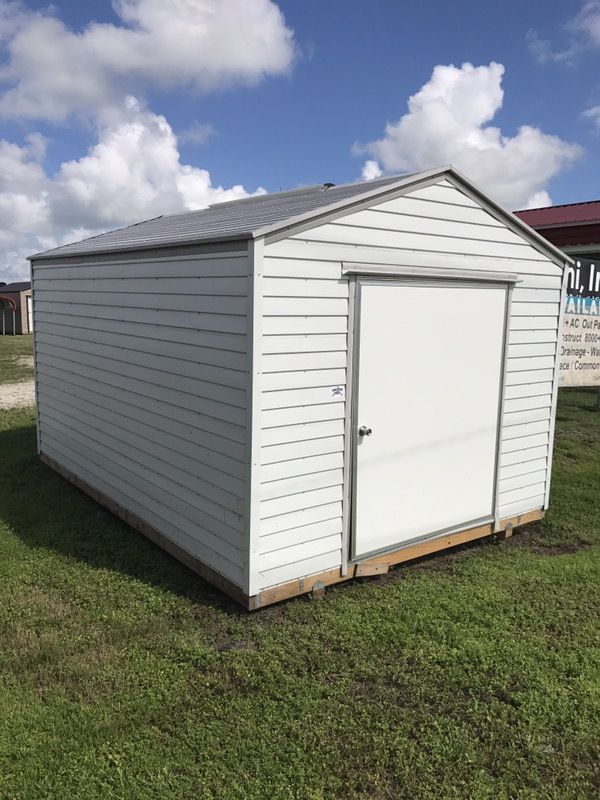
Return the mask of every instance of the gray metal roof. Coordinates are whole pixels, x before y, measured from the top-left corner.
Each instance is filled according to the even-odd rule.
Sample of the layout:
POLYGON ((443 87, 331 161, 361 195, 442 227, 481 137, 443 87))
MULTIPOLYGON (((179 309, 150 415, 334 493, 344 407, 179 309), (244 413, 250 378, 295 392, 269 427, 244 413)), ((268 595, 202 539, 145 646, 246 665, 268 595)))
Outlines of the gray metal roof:
POLYGON ((324 184, 246 198, 212 205, 204 209, 172 215, 161 216, 37 254, 31 258, 111 252, 175 244, 182 244, 208 241, 250 238, 253 232, 263 227, 293 218, 304 213, 318 210, 339 202, 344 201, 399 181, 399 175, 374 180, 328 187, 324 184))

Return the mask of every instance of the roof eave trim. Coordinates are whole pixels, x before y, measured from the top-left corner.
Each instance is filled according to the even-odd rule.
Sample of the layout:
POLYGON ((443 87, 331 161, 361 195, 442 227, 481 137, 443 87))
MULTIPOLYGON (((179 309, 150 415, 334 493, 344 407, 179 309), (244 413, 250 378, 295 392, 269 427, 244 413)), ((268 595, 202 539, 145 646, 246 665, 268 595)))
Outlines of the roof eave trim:
POLYGON ((148 244, 131 245, 122 247, 105 248, 92 250, 76 250, 68 252, 56 252, 56 249, 31 255, 26 258, 31 262, 36 260, 57 259, 71 257, 92 257, 98 255, 114 255, 160 249, 167 249, 185 246, 191 246, 232 241, 249 240, 253 238, 252 232, 243 232, 235 234, 224 235, 220 234, 210 237, 204 237, 200 239, 181 240, 148 244))

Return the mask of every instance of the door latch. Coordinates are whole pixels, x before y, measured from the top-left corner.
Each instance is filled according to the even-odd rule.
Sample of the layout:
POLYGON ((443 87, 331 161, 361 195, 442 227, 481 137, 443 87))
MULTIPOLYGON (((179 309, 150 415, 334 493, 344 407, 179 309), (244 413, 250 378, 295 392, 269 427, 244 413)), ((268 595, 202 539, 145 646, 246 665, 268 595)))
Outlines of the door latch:
POLYGON ((372 428, 365 426, 361 426, 358 431, 359 436, 363 437, 366 436, 370 436, 372 433, 372 428))

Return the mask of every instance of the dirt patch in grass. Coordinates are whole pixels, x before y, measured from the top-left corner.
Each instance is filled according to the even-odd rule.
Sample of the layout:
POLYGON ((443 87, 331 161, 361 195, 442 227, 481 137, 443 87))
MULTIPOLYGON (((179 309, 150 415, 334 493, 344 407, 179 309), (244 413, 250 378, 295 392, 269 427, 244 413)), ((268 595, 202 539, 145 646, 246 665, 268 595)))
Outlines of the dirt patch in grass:
POLYGON ((533 542, 531 548, 535 552, 543 555, 554 556, 567 555, 576 553, 581 550, 590 549, 592 545, 588 542, 582 540, 578 540, 575 542, 555 545, 551 544, 545 544, 541 542, 533 542))
POLYGON ((30 406, 35 403, 35 385, 33 380, 30 380, 17 383, 0 384, 0 410, 7 410, 13 408, 17 408, 30 406))

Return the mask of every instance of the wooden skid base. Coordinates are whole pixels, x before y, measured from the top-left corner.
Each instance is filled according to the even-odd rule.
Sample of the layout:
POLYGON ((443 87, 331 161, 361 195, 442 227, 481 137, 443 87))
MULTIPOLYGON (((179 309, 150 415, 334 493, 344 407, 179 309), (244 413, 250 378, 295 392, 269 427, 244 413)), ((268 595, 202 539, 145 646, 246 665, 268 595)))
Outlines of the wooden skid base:
POLYGON ((495 534, 502 534, 508 528, 510 536, 515 527, 541 519, 544 515, 544 509, 538 509, 502 520, 496 530, 493 523, 483 525, 450 534, 428 539, 409 546, 349 565, 346 574, 342 575, 340 567, 267 589, 249 598, 249 609, 252 610, 312 591, 313 587, 317 582, 326 586, 336 584, 357 577, 386 573, 391 566, 418 558, 495 534))
POLYGON ((348 565, 345 575, 340 567, 284 583, 251 596, 246 595, 242 589, 183 549, 136 515, 126 510, 106 495, 95 489, 50 457, 41 453, 41 460, 92 498, 217 588, 225 593, 248 610, 253 610, 303 594, 314 592, 320 596, 326 586, 346 581, 356 577, 383 574, 392 566, 495 534, 503 538, 510 536, 515 527, 541 519, 545 515, 542 508, 502 520, 496 530, 492 523, 429 539, 381 555, 348 565))

